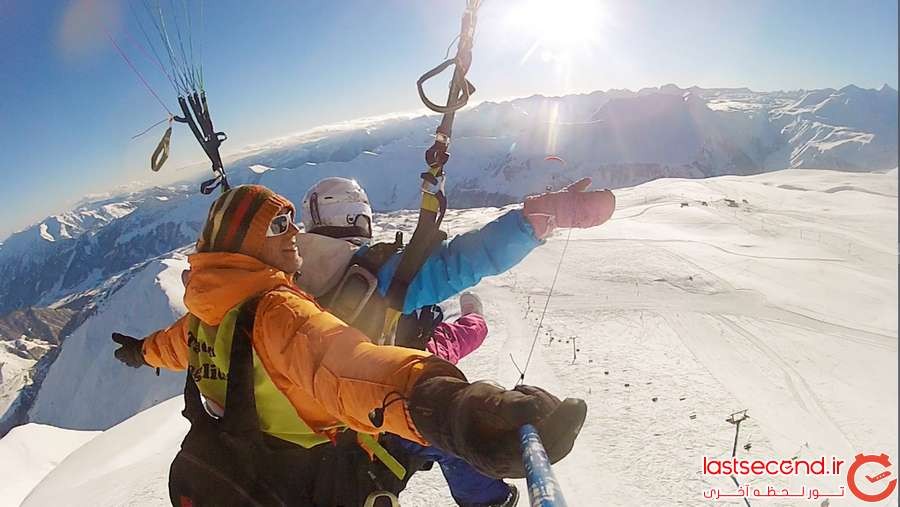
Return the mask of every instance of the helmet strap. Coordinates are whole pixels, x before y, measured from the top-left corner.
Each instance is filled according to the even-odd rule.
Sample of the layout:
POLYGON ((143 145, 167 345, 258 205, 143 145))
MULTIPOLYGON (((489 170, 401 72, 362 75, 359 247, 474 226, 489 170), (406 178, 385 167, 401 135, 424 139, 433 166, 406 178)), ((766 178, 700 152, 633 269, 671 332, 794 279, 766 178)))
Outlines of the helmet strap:
POLYGON ((314 191, 310 197, 310 201, 309 203, 311 219, 313 224, 317 225, 322 223, 318 203, 318 193, 314 191))

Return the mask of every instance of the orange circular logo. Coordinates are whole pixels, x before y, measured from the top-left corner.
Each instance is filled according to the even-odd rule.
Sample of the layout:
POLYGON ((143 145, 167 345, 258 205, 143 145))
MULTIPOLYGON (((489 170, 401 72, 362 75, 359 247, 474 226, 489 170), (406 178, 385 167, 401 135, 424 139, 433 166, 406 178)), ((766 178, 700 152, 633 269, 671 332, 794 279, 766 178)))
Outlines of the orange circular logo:
POLYGON ((897 483, 897 478, 890 480, 881 492, 874 494, 869 494, 861 491, 857 483, 859 479, 857 479, 856 475, 860 467, 865 464, 874 463, 882 466, 884 470, 873 475, 864 475, 862 479, 864 485, 866 483, 874 484, 890 476, 891 472, 887 470, 891 465, 889 458, 886 454, 874 455, 869 455, 859 454, 855 456, 855 460, 848 470, 847 477, 848 486, 852 493, 858 498, 867 502, 877 502, 886 498, 892 494, 896 487, 897 483))

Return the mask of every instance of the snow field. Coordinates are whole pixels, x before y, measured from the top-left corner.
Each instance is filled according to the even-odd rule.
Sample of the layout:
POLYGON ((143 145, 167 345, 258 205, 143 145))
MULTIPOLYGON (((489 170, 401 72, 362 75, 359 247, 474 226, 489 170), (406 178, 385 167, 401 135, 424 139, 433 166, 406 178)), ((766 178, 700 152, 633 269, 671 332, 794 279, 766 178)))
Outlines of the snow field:
POLYGON ((0 483, 0 506, 17 506, 40 481, 72 452, 98 435, 100 432, 69 430, 31 423, 12 429, 0 442, 0 475, 3 479, 0 483))
MULTIPOLYGON (((886 453, 897 460, 897 175, 790 170, 749 177, 723 177, 704 180, 661 180, 617 192, 619 208, 609 224, 589 230, 558 233, 510 272, 485 280, 475 289, 484 302, 490 334, 484 345, 460 364, 470 379, 491 379, 511 388, 524 368, 557 266, 563 260, 524 380, 560 395, 587 399, 589 416, 571 455, 554 467, 570 505, 713 505, 701 497, 707 488, 735 489, 730 479, 701 474, 702 458, 729 458, 735 429, 724 420, 733 412, 747 408, 750 418, 741 425, 737 457, 768 459, 815 459, 822 455, 851 460, 856 453, 886 453)), ((67 458, 35 488, 23 505, 167 505, 165 473, 188 424, 179 414, 183 404, 178 396, 149 409, 99 435, 67 458)), ((100 409, 131 383, 163 382, 129 370, 111 381, 105 374, 74 394, 93 401, 96 425, 109 419, 100 409)), ((439 469, 415 475, 401 499, 404 505, 453 505, 439 469)), ((147 276, 131 288, 178 298, 176 262, 164 267, 150 265, 147 276)), ((795 490, 805 486, 833 492, 845 483, 843 477, 757 478, 740 482, 795 490)), ((505 211, 489 208, 450 211, 445 222, 453 235, 480 225, 505 211)), ((112 296, 107 306, 134 304, 124 289, 112 296)), ((109 340, 98 331, 63 347, 83 347, 91 340, 109 340)), ((380 218, 409 225, 414 213, 398 212, 380 218)), ((42 393, 47 399, 73 397, 72 390, 42 393)), ((113 350, 106 345, 91 352, 97 361, 113 350)), ((120 419, 137 410, 135 406, 115 408, 120 419)), ((151 311, 161 321, 176 305, 151 311)), ((446 302, 448 319, 458 310, 456 300, 446 302)), ((835 501, 833 505, 855 505, 852 497, 835 501)), ((518 505, 527 505, 524 481, 517 481, 524 496, 518 505)), ((169 323, 139 322, 142 329, 169 323)), ((381 235, 393 237, 393 227, 383 227, 381 235)), ((767 501, 764 505, 792 505, 786 501, 767 501)), ((880 504, 897 505, 895 496, 880 504)))

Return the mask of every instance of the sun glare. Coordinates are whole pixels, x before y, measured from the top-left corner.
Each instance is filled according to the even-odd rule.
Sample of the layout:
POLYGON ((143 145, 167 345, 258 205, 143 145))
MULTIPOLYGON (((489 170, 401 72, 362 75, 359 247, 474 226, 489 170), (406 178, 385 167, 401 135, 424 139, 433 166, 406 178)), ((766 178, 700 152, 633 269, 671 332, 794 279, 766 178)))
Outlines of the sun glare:
POLYGON ((545 62, 569 58, 572 52, 581 49, 587 50, 598 41, 602 14, 598 0, 529 0, 520 4, 508 14, 511 27, 535 38, 534 42, 522 60, 523 64, 535 53, 545 62))

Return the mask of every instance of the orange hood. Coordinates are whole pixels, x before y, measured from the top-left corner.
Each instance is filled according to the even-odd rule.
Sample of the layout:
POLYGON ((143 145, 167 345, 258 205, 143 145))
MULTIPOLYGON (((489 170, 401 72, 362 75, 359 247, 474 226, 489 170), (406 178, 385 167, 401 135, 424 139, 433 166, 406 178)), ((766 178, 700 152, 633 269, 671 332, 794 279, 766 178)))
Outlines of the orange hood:
POLYGON ((227 312, 243 301, 257 294, 282 286, 293 286, 289 275, 266 264, 253 257, 237 253, 212 252, 210 253, 197 253, 189 256, 188 260, 191 267, 190 277, 185 291, 184 302, 189 312, 208 325, 217 326, 227 312))

